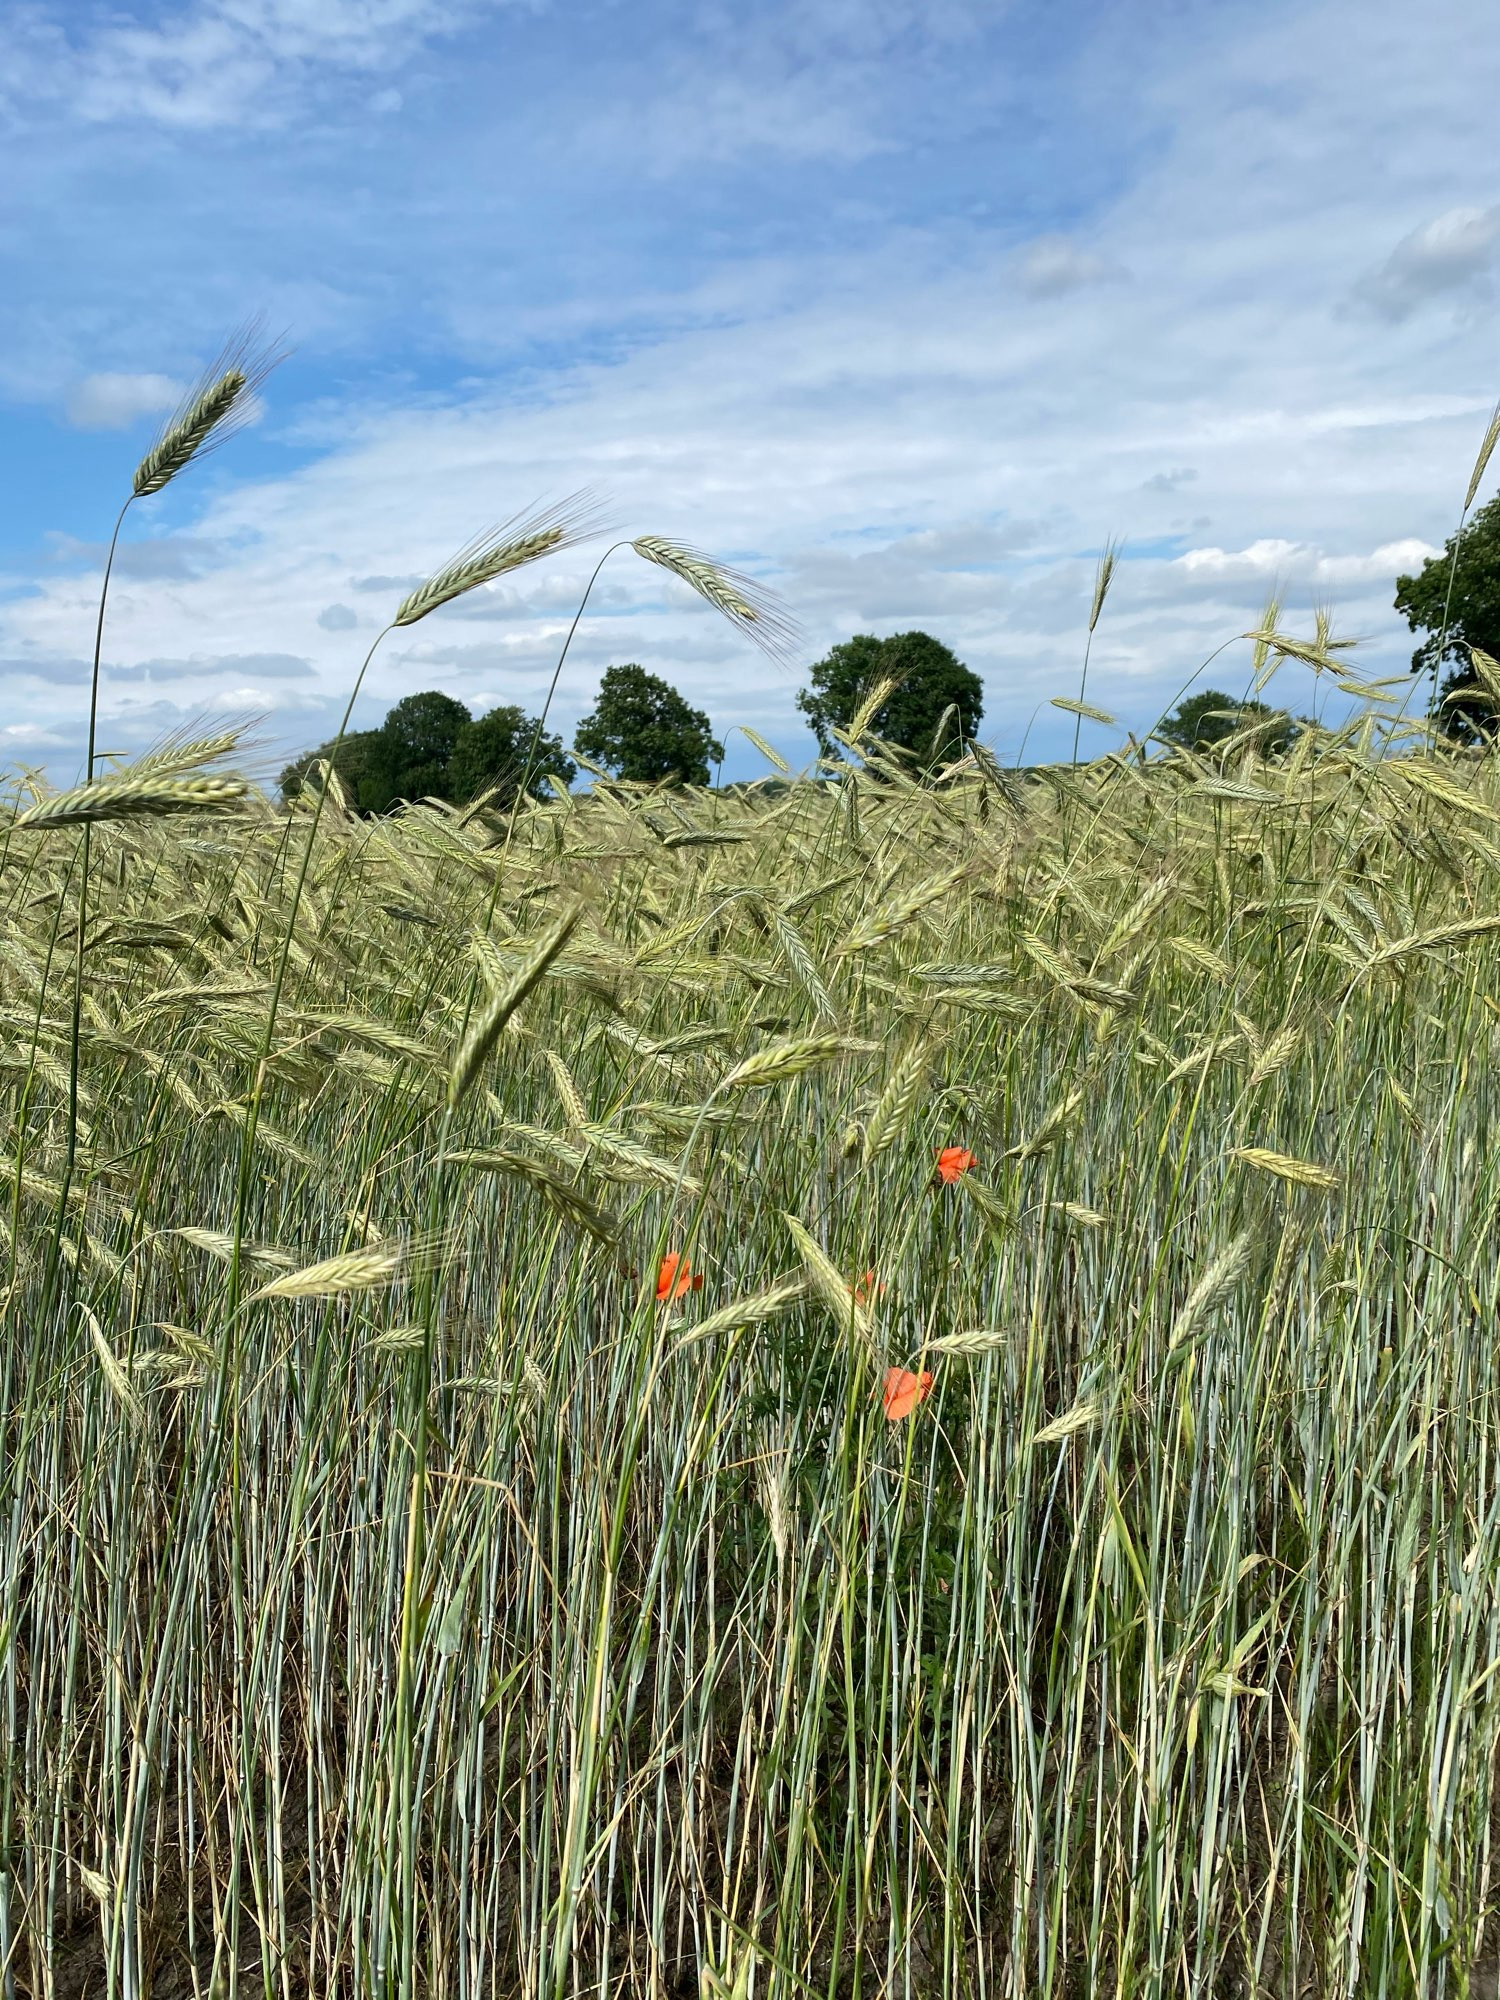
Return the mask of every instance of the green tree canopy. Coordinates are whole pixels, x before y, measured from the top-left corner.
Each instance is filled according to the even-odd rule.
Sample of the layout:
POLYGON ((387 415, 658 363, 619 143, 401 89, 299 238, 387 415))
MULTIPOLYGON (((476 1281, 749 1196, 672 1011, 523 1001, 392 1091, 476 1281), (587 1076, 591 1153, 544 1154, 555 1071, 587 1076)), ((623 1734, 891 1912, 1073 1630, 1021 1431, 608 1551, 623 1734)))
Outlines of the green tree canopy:
POLYGON ((470 712, 461 701, 432 689, 402 698, 388 711, 380 731, 387 745, 393 794, 387 803, 424 797, 450 798, 449 764, 462 731, 473 724, 470 712))
POLYGON ((449 763, 462 730, 471 725, 471 714, 464 704, 436 690, 405 697, 390 709, 379 729, 352 732, 335 748, 328 742, 284 768, 279 782, 283 797, 290 799, 301 790, 314 763, 331 760, 349 798, 363 813, 383 813, 399 801, 426 797, 450 798, 449 763))
POLYGON ((976 732, 983 710, 983 683, 946 645, 922 631, 910 631, 883 638, 861 633, 838 645, 811 669, 811 685, 796 698, 826 755, 833 749, 833 730, 846 731, 870 691, 883 679, 896 680, 897 686, 875 712, 869 725, 876 736, 911 752, 926 769, 953 758, 976 732))
POLYGON ((1394 603, 1413 631, 1427 634, 1412 656, 1412 672, 1437 674, 1446 662, 1453 668, 1435 689, 1431 709, 1443 729, 1458 741, 1474 743, 1494 738, 1497 728, 1497 711, 1485 695, 1470 658, 1470 647, 1500 658, 1500 499, 1499 495, 1477 511, 1464 530, 1455 561, 1456 536, 1449 538, 1441 555, 1429 558, 1415 576, 1398 576, 1394 603))
POLYGON ((387 740, 380 729, 351 732, 335 747, 331 740, 301 755, 281 771, 278 783, 283 798, 290 802, 302 792, 315 766, 331 762, 351 806, 366 813, 383 809, 391 794, 387 740))
POLYGON ((1306 725, 1287 713, 1256 700, 1241 700, 1212 688, 1184 699, 1158 727, 1155 735, 1168 742, 1199 753, 1210 751, 1230 737, 1254 723, 1271 724, 1256 745, 1265 756, 1284 754, 1306 725))
POLYGON ((544 730, 538 737, 536 721, 514 705, 500 705, 464 725, 458 733, 448 765, 449 795, 457 802, 465 802, 493 789, 503 804, 511 804, 530 762, 529 794, 536 797, 547 797, 546 778, 555 777, 564 785, 570 785, 577 771, 560 738, 544 730))
POLYGON ((606 771, 628 780, 650 783, 670 781, 688 785, 707 785, 710 765, 723 759, 723 746, 713 738, 709 716, 693 707, 666 681, 633 663, 606 669, 593 712, 580 720, 573 744, 580 755, 606 771))

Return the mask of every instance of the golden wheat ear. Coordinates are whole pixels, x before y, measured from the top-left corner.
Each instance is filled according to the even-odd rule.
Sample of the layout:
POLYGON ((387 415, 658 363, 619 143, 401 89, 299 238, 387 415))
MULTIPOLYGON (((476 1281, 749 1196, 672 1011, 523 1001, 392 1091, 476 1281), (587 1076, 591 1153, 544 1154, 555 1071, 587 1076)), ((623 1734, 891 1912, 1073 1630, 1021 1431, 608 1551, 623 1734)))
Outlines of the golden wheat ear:
POLYGON ((245 426, 254 414, 256 392, 288 352, 280 338, 266 341, 259 321, 253 321, 237 332, 189 390, 166 421, 156 441, 140 463, 133 478, 133 496, 144 497, 161 491, 195 459, 218 447, 245 426))
POLYGON ((677 576, 777 663, 790 664, 802 638, 798 626, 774 593, 747 576, 689 547, 658 536, 641 536, 630 544, 639 556, 677 576))

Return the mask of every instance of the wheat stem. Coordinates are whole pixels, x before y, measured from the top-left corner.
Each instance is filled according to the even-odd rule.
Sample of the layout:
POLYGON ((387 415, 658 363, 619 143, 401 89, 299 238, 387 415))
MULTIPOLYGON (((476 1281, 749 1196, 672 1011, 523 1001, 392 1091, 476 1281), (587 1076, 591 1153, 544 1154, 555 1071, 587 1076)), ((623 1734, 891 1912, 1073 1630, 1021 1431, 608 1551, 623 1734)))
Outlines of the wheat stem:
MULTIPOLYGON (((77 926, 70 1032, 67 1153, 63 1179, 65 1187, 70 1185, 76 1163, 78 1131, 78 1099, 85 942, 88 914, 88 892, 91 857, 91 826, 85 821, 82 834, 76 922, 77 926)), ((120 533, 134 495, 128 496, 119 510, 109 544, 98 603, 91 675, 85 777, 90 784, 94 776, 103 632, 110 581, 120 533)))

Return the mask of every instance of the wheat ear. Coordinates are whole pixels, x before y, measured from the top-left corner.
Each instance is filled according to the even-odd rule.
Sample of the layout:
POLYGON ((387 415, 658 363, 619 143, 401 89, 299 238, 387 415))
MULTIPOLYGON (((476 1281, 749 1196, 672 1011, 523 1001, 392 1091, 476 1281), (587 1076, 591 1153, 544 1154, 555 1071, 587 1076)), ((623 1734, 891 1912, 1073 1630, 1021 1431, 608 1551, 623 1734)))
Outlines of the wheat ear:
POLYGON ((169 779, 152 777, 104 780, 67 790, 28 808, 11 825, 16 832, 130 817, 157 816, 188 811, 214 810, 244 798, 248 788, 244 780, 224 778, 169 779))
POLYGON ((842 1054, 860 1055, 871 1053, 878 1044, 839 1034, 827 1034, 771 1044, 748 1055, 721 1080, 718 1089, 741 1089, 773 1085, 794 1077, 842 1054))
POLYGON ((1492 414, 1474 466, 1464 503, 1464 513, 1472 505, 1500 436, 1500 403, 1492 414))
POLYGON ((550 930, 507 988, 495 996, 474 1018, 456 1056, 449 1079, 448 1105, 454 1108, 471 1087, 507 1020, 542 978, 564 948, 581 918, 581 908, 567 912, 550 930))
POLYGON ((787 664, 801 638, 797 626, 775 595, 751 578, 720 563, 697 550, 662 537, 642 535, 630 544, 639 556, 677 576, 772 658, 787 664))
POLYGON ((398 628, 414 624, 438 607, 514 569, 599 534, 603 525, 591 494, 584 492, 527 516, 518 516, 497 528, 483 532, 403 601, 392 621, 398 628))
POLYGON ((166 778, 200 770, 207 765, 218 762, 244 747, 242 727, 229 727, 199 738, 190 738, 180 731, 165 738, 152 750, 135 760, 130 769, 135 777, 166 778))
POLYGON ((279 342, 264 342, 258 321, 239 331, 193 386, 164 425, 156 441, 139 464, 133 479, 133 496, 144 497, 160 492, 194 459, 223 443, 250 418, 254 394, 285 355, 279 342))
POLYGON ((331 1297, 384 1288, 397 1282, 414 1251, 410 1243, 396 1242, 361 1248, 324 1259, 276 1277, 245 1297, 245 1306, 268 1298, 297 1299, 331 1297))

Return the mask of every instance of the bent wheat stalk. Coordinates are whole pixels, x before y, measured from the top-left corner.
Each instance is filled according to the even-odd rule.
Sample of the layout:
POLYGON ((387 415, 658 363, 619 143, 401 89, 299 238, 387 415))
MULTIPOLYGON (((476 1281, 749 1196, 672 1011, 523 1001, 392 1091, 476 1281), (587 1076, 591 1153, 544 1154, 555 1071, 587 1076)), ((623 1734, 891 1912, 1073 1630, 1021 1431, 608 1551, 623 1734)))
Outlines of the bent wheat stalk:
POLYGON ((521 566, 580 543, 598 533, 601 525, 592 494, 583 492, 527 516, 517 516, 500 527, 479 535, 448 563, 404 599, 391 622, 398 628, 419 622, 437 608, 521 566))
POLYGON ((232 778, 137 778, 128 775, 73 788, 30 807, 13 822, 12 831, 25 832, 135 817, 153 817, 223 808, 244 798, 249 788, 244 780, 232 778))
MULTIPOLYGON (((126 515, 133 501, 160 492, 199 455, 225 441, 247 418, 254 393, 282 358, 280 344, 261 341, 259 322, 252 322, 236 334, 166 422, 154 445, 136 468, 131 491, 119 509, 108 548, 97 613, 90 687, 84 782, 91 783, 95 774, 103 631, 113 566, 126 515)), ((69 1063, 68 1128, 65 1185, 75 1168, 78 1132, 78 1080, 91 852, 90 820, 84 819, 81 845, 69 1063)))
POLYGON ((218 448, 250 421, 255 394, 286 354, 280 341, 265 342, 259 321, 253 321, 234 335, 166 420, 155 442, 138 465, 133 481, 131 499, 158 494, 190 464, 210 450, 218 448))
POLYGON ((782 664, 788 663, 800 636, 798 628, 774 594, 751 578, 716 561, 699 551, 657 535, 636 537, 631 546, 645 560, 676 575, 771 658, 782 664))

